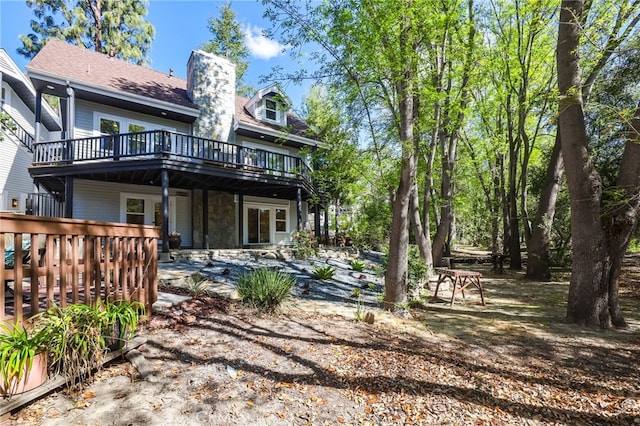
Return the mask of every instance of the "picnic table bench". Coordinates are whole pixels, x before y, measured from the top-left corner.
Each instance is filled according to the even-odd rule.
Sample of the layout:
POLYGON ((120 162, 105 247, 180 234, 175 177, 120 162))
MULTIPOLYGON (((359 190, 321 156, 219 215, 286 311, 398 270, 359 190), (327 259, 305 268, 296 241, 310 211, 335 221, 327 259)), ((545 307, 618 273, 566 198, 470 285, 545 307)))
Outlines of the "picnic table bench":
POLYGON ((464 291, 467 287, 472 286, 476 287, 479 290, 483 307, 485 305, 481 280, 482 275, 481 272, 443 268, 436 268, 435 271, 438 275, 438 280, 433 298, 435 301, 441 283, 448 279, 452 284, 452 292, 450 304, 453 306, 454 300, 456 293, 461 292, 464 298, 464 291))

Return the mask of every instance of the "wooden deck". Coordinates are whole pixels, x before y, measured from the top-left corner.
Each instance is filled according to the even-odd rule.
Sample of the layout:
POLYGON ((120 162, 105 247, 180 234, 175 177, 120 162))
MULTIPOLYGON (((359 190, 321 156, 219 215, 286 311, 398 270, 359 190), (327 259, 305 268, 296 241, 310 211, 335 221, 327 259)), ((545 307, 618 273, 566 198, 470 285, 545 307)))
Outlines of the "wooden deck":
POLYGON ((0 256, 6 260, 0 264, 0 320, 21 320, 37 313, 55 304, 63 307, 70 303, 90 303, 99 298, 114 300, 123 299, 141 301, 151 313, 151 305, 157 300, 157 258, 159 231, 157 227, 132 225, 117 223, 51 218, 0 213, 0 256))

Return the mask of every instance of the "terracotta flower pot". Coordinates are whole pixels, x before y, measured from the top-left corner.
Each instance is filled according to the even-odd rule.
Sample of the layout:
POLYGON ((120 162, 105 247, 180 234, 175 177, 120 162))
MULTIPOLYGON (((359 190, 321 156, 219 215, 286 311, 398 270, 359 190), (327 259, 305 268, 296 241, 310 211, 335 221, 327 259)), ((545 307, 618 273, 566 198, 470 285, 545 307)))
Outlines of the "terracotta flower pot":
POLYGON ((0 381, 0 395, 5 396, 12 396, 33 390, 46 382, 48 378, 48 361, 46 353, 40 353, 35 356, 30 370, 26 372, 20 381, 16 383, 16 379, 13 380, 7 390, 3 386, 2 381, 0 381))

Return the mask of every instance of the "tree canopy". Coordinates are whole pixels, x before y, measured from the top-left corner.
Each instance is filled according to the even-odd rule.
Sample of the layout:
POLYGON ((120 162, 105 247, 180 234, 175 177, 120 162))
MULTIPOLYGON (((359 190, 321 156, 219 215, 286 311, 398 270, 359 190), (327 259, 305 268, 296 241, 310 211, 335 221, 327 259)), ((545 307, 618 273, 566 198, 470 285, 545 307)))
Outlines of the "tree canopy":
POLYGON ((211 34, 212 39, 202 45, 202 50, 226 58, 236 65, 236 86, 239 91, 244 92, 248 92, 251 88, 245 86, 243 79, 249 64, 247 60, 249 52, 245 42, 245 35, 239 22, 237 21, 235 13, 231 7, 231 3, 227 2, 218 8, 218 16, 210 18, 208 22, 208 29, 211 34))
POLYGON ((153 25, 144 19, 147 13, 146 1, 140 0, 80 0, 76 1, 60 0, 27 0, 27 5, 33 9, 35 17, 30 23, 32 32, 20 36, 23 45, 17 52, 28 58, 34 57, 51 37, 139 64, 148 63, 147 55, 155 32, 153 25))

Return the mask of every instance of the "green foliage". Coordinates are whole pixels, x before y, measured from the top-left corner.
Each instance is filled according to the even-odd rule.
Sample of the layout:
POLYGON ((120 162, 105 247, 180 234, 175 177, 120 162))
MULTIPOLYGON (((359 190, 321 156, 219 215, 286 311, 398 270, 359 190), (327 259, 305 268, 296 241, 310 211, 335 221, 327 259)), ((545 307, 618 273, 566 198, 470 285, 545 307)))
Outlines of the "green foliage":
POLYGON ((323 266, 315 266, 312 272, 312 278, 320 280, 327 280, 332 279, 336 271, 335 267, 328 265, 323 266))
POLYGON ((295 240, 294 249, 295 257, 299 259, 307 259, 316 255, 317 255, 317 242, 315 238, 310 231, 300 231, 295 234, 294 239, 295 240))
POLYGON ((81 304, 71 304, 64 308, 54 306, 36 318, 38 326, 47 329, 49 353, 51 357, 53 370, 65 376, 68 386, 72 389, 78 389, 84 380, 92 377, 95 371, 101 368, 106 345, 103 333, 109 326, 110 320, 109 315, 102 302, 98 300, 92 306, 81 304))
POLYGON ((204 295, 208 295, 207 286, 207 281, 202 277, 200 273, 194 273, 187 277, 186 282, 188 291, 190 296, 196 298, 200 297, 204 295))
POLYGON ((20 382, 32 367, 35 356, 45 352, 48 335, 46 329, 29 329, 23 326, 16 324, 0 323, 0 375, 2 379, 2 388, 4 393, 10 396, 15 392, 20 382))
POLYGON ((360 289, 353 289, 352 292, 352 297, 356 297, 357 299, 356 301, 355 320, 357 322, 361 321, 363 318, 363 302, 361 297, 362 293, 360 289))
POLYGON ((133 338, 139 322, 144 316, 146 311, 145 306, 141 302, 135 301, 118 300, 114 302, 108 301, 104 303, 104 310, 106 314, 103 333, 107 338, 115 339, 116 343, 114 347, 121 350, 127 342, 133 338))
POLYGON ((218 7, 218 17, 209 19, 207 27, 212 36, 211 40, 203 44, 202 50, 225 58, 236 65, 236 88, 241 92, 246 94, 253 89, 244 86, 242 81, 249 64, 247 60, 250 52, 245 43, 245 36, 242 28, 239 22, 237 21, 235 12, 231 8, 230 2, 228 2, 218 7))
POLYGON ((391 207, 387 200, 379 198, 372 198, 361 205, 360 213, 356 216, 354 225, 351 231, 351 234, 354 240, 354 245, 362 248, 382 251, 384 244, 388 242, 391 226, 391 207))
POLYGON ((350 265, 353 271, 362 272, 364 269, 366 265, 364 261, 357 259, 353 259, 350 261, 350 265))
POLYGON ((17 51, 27 58, 33 58, 51 38, 58 39, 139 64, 144 64, 155 33, 154 26, 144 18, 147 13, 146 1, 140 0, 101 1, 91 0, 74 2, 66 0, 27 0, 27 5, 33 9, 35 19, 31 21, 32 33, 20 36, 23 46, 17 51))
POLYGON ((281 271, 263 267, 241 275, 238 279, 237 288, 241 301, 262 311, 272 313, 276 311, 280 306, 290 295, 292 289, 296 282, 295 278, 288 274, 281 271))
POLYGON ((627 251, 633 253, 639 253, 640 251, 640 239, 637 237, 633 237, 630 242, 628 246, 627 251))
MULTIPOLYGON (((408 291, 410 295, 418 296, 423 294, 423 285, 427 278, 428 269, 426 263, 420 258, 418 246, 410 245, 408 251, 408 291)), ((386 252, 381 261, 380 268, 386 271, 388 259, 388 255, 386 252)))

